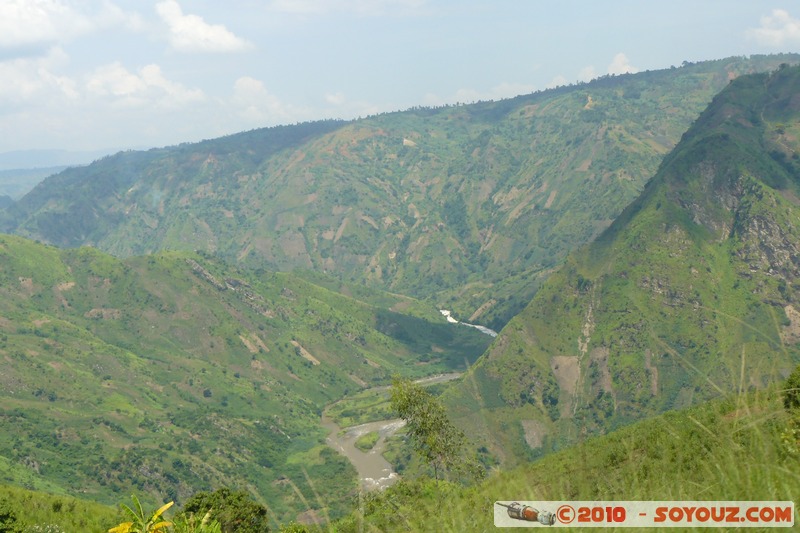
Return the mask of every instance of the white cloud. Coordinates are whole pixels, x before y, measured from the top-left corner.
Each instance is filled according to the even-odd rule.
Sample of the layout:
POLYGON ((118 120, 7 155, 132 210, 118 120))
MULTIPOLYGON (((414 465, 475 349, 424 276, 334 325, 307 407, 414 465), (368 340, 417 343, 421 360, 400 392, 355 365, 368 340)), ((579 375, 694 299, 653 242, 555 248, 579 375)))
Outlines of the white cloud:
POLYGON ((92 94, 103 96, 108 95, 120 97, 129 96, 144 91, 147 87, 143 80, 138 76, 132 73, 122 66, 119 62, 110 64, 97 68, 86 83, 87 88, 92 94))
MULTIPOLYGON (((639 70, 630 64, 630 61, 624 53, 617 53, 614 57, 606 69, 606 73, 612 75, 617 75, 627 73, 635 73, 639 70)), ((582 82, 588 82, 601 76, 592 64, 583 68, 578 72, 577 81, 582 82)), ((569 83, 564 76, 558 75, 548 87, 553 87, 561 85, 566 85, 569 83)))
POLYGON ((594 66, 587 66, 580 70, 578 77, 578 81, 589 81, 596 78, 597 74, 594 66))
POLYGON ((346 100, 345 96, 341 91, 336 93, 329 93, 324 96, 326 102, 333 105, 338 106, 345 104, 346 100))
POLYGON ((232 103, 240 117, 251 123, 259 125, 294 122, 308 119, 311 115, 311 111, 286 104, 273 94, 269 92, 261 81, 245 75, 235 81, 232 103))
POLYGON ((30 58, 18 58, 0 62, 0 104, 16 104, 37 99, 50 102, 65 97, 69 99, 74 99, 78 97, 77 84, 71 78, 57 74, 61 67, 69 61, 66 55, 60 48, 56 47, 51 49, 46 56, 30 58))
POLYGON ((318 15, 336 12, 345 12, 368 16, 378 16, 390 14, 408 14, 417 12, 426 5, 427 0, 272 0, 270 7, 275 11, 306 15, 318 15))
POLYGON ((800 44, 800 20, 793 18, 787 11, 780 9, 774 9, 770 15, 764 16, 760 19, 761 27, 748 29, 746 32, 747 37, 762 45, 776 47, 780 47, 789 44, 800 44))
POLYGON ((27 52, 27 55, 44 55, 47 49, 54 45, 103 28, 121 26, 131 29, 139 29, 143 25, 138 14, 126 12, 106 0, 80 3, 81 10, 61 0, 0 0, 0 49, 22 52, 27 52))
POLYGON ((174 0, 166 0, 156 4, 156 11, 169 28, 170 32, 170 44, 177 50, 187 52, 233 52, 249 49, 252 45, 234 34, 223 25, 206 23, 202 18, 196 15, 184 15, 178 2, 174 0))
POLYGON ((330 106, 324 111, 318 110, 315 116, 310 118, 320 118, 320 116, 326 116, 331 118, 348 119, 353 119, 377 114, 382 110, 374 104, 364 101, 355 101, 349 100, 343 92, 337 92, 335 93, 328 93, 323 96, 324 101, 330 106))
POLYGON ((617 53, 614 57, 607 70, 608 74, 616 75, 628 73, 635 73, 639 70, 632 66, 627 56, 623 53, 617 53))
POLYGON ((55 42, 62 36, 62 32, 80 33, 88 28, 90 22, 61 2, 50 0, 1 0, 0 5, 0 46, 10 48, 27 46, 55 42))
POLYGON ((536 90, 535 86, 527 84, 504 82, 484 91, 468 88, 464 88, 458 89, 450 98, 445 98, 433 93, 426 94, 423 98, 423 105, 436 106, 455 103, 469 103, 481 101, 488 101, 504 99, 530 93, 536 90))
POLYGON ((562 75, 556 75, 547 86, 547 88, 553 88, 568 85, 570 82, 562 75))
POLYGON ((92 95, 102 97, 110 97, 112 104, 126 106, 177 107, 190 103, 201 101, 205 99, 204 93, 198 89, 189 89, 178 83, 168 80, 163 74, 159 66, 154 64, 147 65, 137 73, 131 72, 118 62, 98 67, 88 78, 85 85, 88 92, 92 95))
POLYGON ((107 0, 102 0, 101 5, 98 9, 92 10, 92 20, 96 29, 101 28, 106 28, 119 26, 132 31, 139 31, 145 28, 145 24, 140 14, 133 12, 125 11, 107 0))

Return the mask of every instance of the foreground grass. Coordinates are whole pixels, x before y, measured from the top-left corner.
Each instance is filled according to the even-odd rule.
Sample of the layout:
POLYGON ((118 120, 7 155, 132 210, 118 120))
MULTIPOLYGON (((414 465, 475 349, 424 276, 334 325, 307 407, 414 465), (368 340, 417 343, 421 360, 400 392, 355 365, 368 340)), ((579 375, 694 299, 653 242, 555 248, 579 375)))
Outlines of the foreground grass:
MULTIPOLYGON (((16 520, 16 525, 23 532, 38 532, 61 533, 83 532, 87 533, 107 531, 110 526, 119 522, 123 516, 116 508, 67 496, 61 496, 4 485, 0 485, 0 514, 3 509, 11 512, 16 520)), ((1 527, 0 531, 7 531, 1 527)))
POLYGON ((685 411, 668 413, 584 442, 514 470, 495 473, 479 485, 467 488, 430 480, 403 482, 379 495, 367 496, 353 514, 330 527, 334 531, 493 531, 493 503, 499 500, 535 501, 560 500, 788 500, 800 503, 800 457, 788 451, 781 438, 791 417, 783 408, 779 391, 769 390, 708 403, 685 411))
MULTIPOLYGON (((704 404, 684 411, 668 413, 584 442, 513 470, 494 473, 472 488, 425 478, 401 482, 382 493, 362 495, 351 515, 323 526, 284 525, 285 531, 373 532, 378 531, 419 531, 454 532, 493 531, 494 501, 603 500, 776 500, 800 502, 800 455, 783 442, 792 416, 783 408, 780 391, 774 388, 704 404)), ((53 531, 106 531, 119 517, 114 509, 60 496, 50 496, 14 488, 0 487, 0 503, 4 501, 15 510, 18 520, 30 527, 36 524, 62 528, 53 531)))

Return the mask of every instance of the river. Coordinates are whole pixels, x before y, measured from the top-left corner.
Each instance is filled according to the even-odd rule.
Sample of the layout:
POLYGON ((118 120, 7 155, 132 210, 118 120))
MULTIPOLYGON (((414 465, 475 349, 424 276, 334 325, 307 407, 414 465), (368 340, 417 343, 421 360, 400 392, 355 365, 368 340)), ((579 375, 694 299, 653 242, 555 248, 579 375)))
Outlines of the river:
POLYGON ((474 328, 483 333, 492 337, 496 337, 499 335, 496 331, 489 328, 485 326, 463 322, 459 321, 453 317, 451 311, 442 309, 440 312, 446 319, 450 323, 457 324, 461 324, 470 327, 474 328))
MULTIPOLYGON (((391 485, 399 479, 399 475, 395 472, 391 464, 384 458, 382 454, 386 446, 386 439, 395 433, 406 424, 402 419, 385 420, 365 423, 342 430, 327 414, 327 408, 323 413, 321 421, 322 426, 331 432, 326 440, 328 445, 346 457, 356 469, 363 491, 381 490, 391 485), (379 434, 379 439, 370 451, 364 452, 355 446, 356 441, 360 436, 376 430, 379 434)), ((448 373, 428 377, 414 381, 418 384, 429 385, 457 379, 462 373, 448 373)), ((388 386, 376 387, 370 390, 388 390, 388 386)))
POLYGON ((322 426, 330 430, 330 434, 327 438, 327 444, 345 456, 356 469, 363 489, 367 491, 386 488, 397 480, 398 474, 394 471, 392 466, 382 455, 386 445, 386 438, 392 435, 405 425, 405 420, 399 419, 371 422, 348 428, 343 432, 333 420, 324 415, 322 419, 322 426), (376 430, 380 436, 373 448, 366 453, 355 446, 355 442, 360 436, 376 430))

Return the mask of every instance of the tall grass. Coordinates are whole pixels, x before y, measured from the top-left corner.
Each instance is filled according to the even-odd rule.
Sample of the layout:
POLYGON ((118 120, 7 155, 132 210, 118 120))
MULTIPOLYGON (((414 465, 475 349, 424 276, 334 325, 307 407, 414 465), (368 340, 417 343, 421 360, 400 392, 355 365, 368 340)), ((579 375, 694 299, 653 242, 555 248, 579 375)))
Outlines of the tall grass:
POLYGON ((44 531, 56 533, 104 533, 112 525, 118 522, 123 517, 116 508, 67 496, 59 496, 0 484, 0 508, 4 505, 14 513, 17 527, 24 533, 44 531))
POLYGON ((394 531, 403 530, 468 532, 493 530, 493 503, 498 500, 537 501, 562 500, 711 500, 789 500, 800 503, 800 457, 789 450, 781 440, 792 415, 783 409, 779 388, 739 394, 679 412, 671 412, 584 442, 511 471, 496 473, 477 486, 467 488, 429 480, 404 482, 379 495, 368 496, 351 516, 330 526, 328 530, 341 532, 394 531))

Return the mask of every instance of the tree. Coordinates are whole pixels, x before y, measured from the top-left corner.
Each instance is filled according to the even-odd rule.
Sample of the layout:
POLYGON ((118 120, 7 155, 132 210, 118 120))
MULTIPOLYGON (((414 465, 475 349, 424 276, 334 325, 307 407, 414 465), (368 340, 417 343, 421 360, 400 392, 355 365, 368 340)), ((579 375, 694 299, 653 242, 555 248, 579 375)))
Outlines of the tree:
POLYGON ((248 493, 244 491, 233 491, 228 488, 220 488, 213 492, 200 492, 192 496, 186 503, 184 507, 184 513, 192 513, 199 515, 210 512, 210 518, 219 522, 223 533, 264 533, 269 531, 267 509, 263 506, 252 500, 248 493))
POLYGON ((0 500, 0 533, 18 533, 22 531, 22 526, 18 522, 16 515, 11 505, 6 500, 0 500))
POLYGON ((420 386, 406 379, 394 378, 391 391, 391 406, 406 422, 407 430, 415 450, 434 470, 434 478, 439 480, 439 475, 449 472, 475 476, 478 469, 474 461, 468 460, 463 456, 463 449, 466 443, 465 435, 461 430, 454 426, 447 416, 444 408, 438 400, 420 386))

